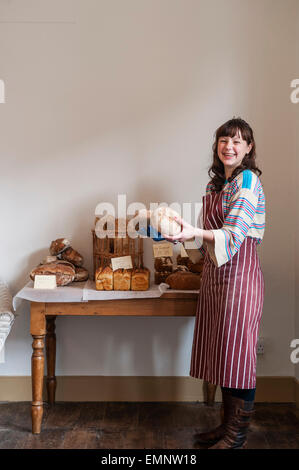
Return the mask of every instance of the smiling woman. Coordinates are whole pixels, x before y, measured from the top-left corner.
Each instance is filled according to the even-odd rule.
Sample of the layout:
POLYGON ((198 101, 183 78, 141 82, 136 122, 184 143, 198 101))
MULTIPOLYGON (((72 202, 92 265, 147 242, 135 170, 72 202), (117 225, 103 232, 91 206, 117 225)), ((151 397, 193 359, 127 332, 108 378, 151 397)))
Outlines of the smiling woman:
POLYGON ((264 280, 256 247, 261 243, 264 234, 265 220, 265 201, 263 189, 258 176, 262 173, 255 165, 255 143, 251 127, 241 119, 232 119, 217 129, 213 150, 213 163, 209 171, 211 179, 206 188, 206 194, 203 199, 202 228, 194 227, 182 219, 179 219, 182 229, 178 235, 166 238, 172 241, 177 240, 184 241, 193 237, 203 240, 204 244, 198 248, 204 257, 204 262, 194 332, 190 371, 190 375, 216 385, 220 385, 222 390, 224 415, 223 423, 213 431, 194 435, 198 442, 211 445, 215 444, 212 448, 243 448, 246 444, 246 435, 253 410, 256 384, 256 348, 257 336, 262 313, 264 297, 264 280))

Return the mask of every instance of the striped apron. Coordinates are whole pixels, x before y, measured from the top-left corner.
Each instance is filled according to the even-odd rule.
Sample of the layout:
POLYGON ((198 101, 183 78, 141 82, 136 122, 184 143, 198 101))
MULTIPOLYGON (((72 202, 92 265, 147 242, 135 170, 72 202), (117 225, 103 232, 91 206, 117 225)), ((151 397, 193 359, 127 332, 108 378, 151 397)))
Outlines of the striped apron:
MULTIPOLYGON (((237 253, 226 263, 217 268, 206 251, 197 307, 191 358, 190 375, 224 387, 244 389, 255 388, 256 384, 256 349, 257 337, 262 313, 264 297, 264 280, 257 251, 256 239, 252 237, 246 237, 237 253)), ((224 191, 218 193, 214 192, 203 197, 203 228, 207 230, 221 228, 224 222, 223 199, 224 191)))

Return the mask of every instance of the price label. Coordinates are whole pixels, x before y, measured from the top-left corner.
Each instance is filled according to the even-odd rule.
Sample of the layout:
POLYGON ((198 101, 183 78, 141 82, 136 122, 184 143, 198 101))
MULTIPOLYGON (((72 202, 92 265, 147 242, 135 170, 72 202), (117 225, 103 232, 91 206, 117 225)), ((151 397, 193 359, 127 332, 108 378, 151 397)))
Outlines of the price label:
POLYGON ((122 257, 116 257, 111 259, 112 266, 112 270, 114 271, 118 269, 133 269, 131 256, 124 256, 122 257))
POLYGON ((56 280, 56 276, 54 275, 35 275, 34 282, 34 288, 37 289, 55 289, 57 286, 56 280))
POLYGON ((157 242, 159 243, 154 243, 153 246, 154 258, 161 257, 173 256, 173 247, 171 243, 165 242, 166 243, 157 242))

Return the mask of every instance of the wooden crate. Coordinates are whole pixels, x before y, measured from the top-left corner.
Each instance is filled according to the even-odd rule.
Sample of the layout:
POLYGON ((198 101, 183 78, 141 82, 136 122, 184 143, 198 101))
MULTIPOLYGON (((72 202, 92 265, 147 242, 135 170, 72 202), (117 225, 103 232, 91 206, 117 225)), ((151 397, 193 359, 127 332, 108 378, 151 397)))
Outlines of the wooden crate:
MULTIPOLYGON (((130 219, 128 217, 125 222, 123 219, 115 219, 115 237, 107 236, 103 238, 98 238, 94 229, 92 230, 93 244, 93 260, 94 276, 97 269, 101 267, 111 266, 111 259, 115 257, 127 256, 131 256, 133 268, 139 268, 143 267, 143 239, 139 236, 136 238, 132 238, 128 236, 127 231, 124 237, 117 236, 119 226, 122 230, 125 225, 127 226, 130 219)), ((98 216, 95 220, 95 226, 99 219, 98 216)), ((138 224, 136 228, 138 229, 138 224)))

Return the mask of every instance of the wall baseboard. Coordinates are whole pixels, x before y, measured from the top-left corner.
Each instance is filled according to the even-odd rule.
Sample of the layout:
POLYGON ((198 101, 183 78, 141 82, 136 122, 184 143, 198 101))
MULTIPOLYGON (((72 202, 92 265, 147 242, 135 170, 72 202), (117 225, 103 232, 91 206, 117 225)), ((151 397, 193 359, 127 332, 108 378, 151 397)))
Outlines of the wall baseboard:
MULTIPOLYGON (((72 401, 76 402, 89 401, 133 401, 140 402, 179 401, 204 401, 203 388, 203 381, 190 377, 160 377, 112 376, 57 376, 56 401, 72 401)), ((293 377, 257 377, 257 383, 256 402, 296 403, 299 408, 299 381, 293 377)), ((1 376, 0 381, 0 402, 15 401, 32 401, 31 376, 1 376)), ((220 387, 217 388, 215 401, 221 401, 221 394, 220 387)), ((44 381, 43 400, 47 401, 46 384, 44 381)))

